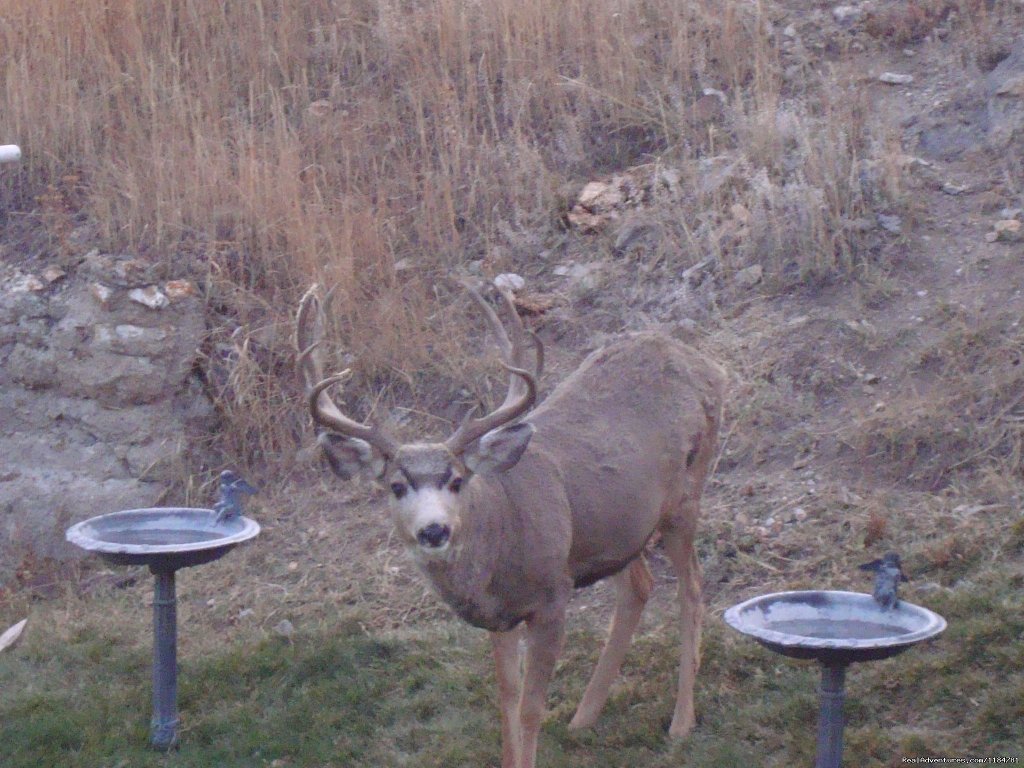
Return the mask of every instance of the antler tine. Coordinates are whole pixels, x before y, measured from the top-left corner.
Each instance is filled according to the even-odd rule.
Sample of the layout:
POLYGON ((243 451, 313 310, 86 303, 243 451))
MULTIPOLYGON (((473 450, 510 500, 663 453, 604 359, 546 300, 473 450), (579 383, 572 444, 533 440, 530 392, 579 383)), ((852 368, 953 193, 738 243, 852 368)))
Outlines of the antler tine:
POLYGON ((498 288, 511 319, 510 325, 511 333, 499 319, 496 312, 476 289, 464 282, 471 296, 483 312, 500 348, 503 359, 500 364, 512 375, 503 404, 491 413, 480 418, 473 419, 474 409, 469 412, 455 432, 446 443, 450 450, 457 455, 461 453, 473 442, 488 432, 517 418, 530 409, 536 401, 537 391, 536 380, 543 368, 544 357, 543 346, 537 336, 526 329, 516 309, 512 293, 506 288, 498 288), (526 369, 526 342, 527 338, 534 349, 534 364, 532 372, 526 369))
MULTIPOLYGON (((396 449, 395 443, 377 426, 362 424, 345 415, 325 391, 330 387, 351 377, 351 368, 324 379, 321 362, 315 354, 322 339, 324 320, 319 295, 319 286, 314 283, 301 299, 296 317, 295 342, 297 353, 297 366, 304 380, 308 396, 308 406, 314 423, 343 435, 365 440, 386 456, 393 456, 396 449)), ((327 293, 329 299, 334 291, 327 293)))
POLYGON ((515 368, 503 362, 502 366, 510 373, 520 378, 526 384, 526 391, 518 400, 507 401, 500 407, 486 416, 476 419, 472 419, 473 409, 469 412, 454 434, 444 443, 454 455, 460 455, 468 446, 488 432, 517 418, 530 409, 536 401, 537 385, 534 376, 524 369, 515 368))

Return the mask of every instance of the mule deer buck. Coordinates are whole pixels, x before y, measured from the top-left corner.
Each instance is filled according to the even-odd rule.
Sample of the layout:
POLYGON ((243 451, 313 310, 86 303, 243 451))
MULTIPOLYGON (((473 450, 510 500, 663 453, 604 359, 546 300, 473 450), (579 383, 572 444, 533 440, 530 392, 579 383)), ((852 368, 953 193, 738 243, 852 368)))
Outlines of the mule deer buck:
POLYGON ((592 354, 521 422, 535 402, 542 359, 541 343, 525 329, 508 292, 501 292, 508 329, 481 295, 473 293, 499 343, 511 382, 504 403, 491 413, 474 419, 472 411, 445 442, 398 443, 377 425, 360 423, 343 414, 326 393, 348 373, 324 378, 316 349, 323 329, 323 311, 315 286, 302 299, 295 322, 298 363, 307 386, 309 406, 326 462, 342 478, 364 471, 388 488, 396 530, 437 592, 463 620, 490 632, 498 687, 502 735, 502 768, 533 768, 547 688, 563 642, 566 608, 574 589, 608 577, 614 581, 616 600, 609 636, 570 727, 579 729, 594 724, 616 677, 654 582, 643 555, 646 543, 657 531, 677 574, 682 636, 677 696, 669 735, 684 737, 695 725, 693 690, 698 665, 702 613, 700 567, 693 547, 701 494, 715 451, 726 377, 720 367, 689 347, 653 331, 627 335, 592 354), (520 640, 525 639, 525 668, 520 666, 520 640))

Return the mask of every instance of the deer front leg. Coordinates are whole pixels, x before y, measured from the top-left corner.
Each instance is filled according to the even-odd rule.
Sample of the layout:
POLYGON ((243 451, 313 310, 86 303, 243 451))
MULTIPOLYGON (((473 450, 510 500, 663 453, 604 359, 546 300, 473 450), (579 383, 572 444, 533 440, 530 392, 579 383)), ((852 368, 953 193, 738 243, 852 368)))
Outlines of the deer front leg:
POLYGON ((501 724, 502 742, 502 768, 518 768, 520 745, 520 732, 518 716, 518 708, 521 691, 522 674, 520 655, 520 640, 522 636, 522 625, 508 632, 492 632, 490 635, 495 663, 501 724))
POLYGON ((539 732, 542 721, 549 682, 562 648, 565 619, 565 601, 561 601, 557 608, 550 607, 528 619, 526 632, 527 644, 526 663, 519 709, 520 741, 521 750, 518 768, 535 768, 539 732))

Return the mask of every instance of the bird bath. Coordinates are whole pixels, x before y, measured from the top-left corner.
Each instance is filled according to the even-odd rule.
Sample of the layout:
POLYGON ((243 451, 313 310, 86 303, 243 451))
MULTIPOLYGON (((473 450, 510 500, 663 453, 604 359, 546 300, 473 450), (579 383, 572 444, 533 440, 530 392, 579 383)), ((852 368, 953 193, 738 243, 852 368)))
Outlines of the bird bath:
POLYGON ((204 564, 220 558, 236 545, 254 537, 261 531, 258 523, 239 514, 226 517, 213 509, 195 508, 147 508, 110 513, 86 520, 70 527, 65 534, 68 541, 117 565, 147 565, 155 578, 153 609, 154 615, 153 714, 151 724, 151 745, 164 752, 175 746, 178 738, 177 692, 177 642, 175 573, 180 568, 204 564))
POLYGON ((921 641, 935 637, 946 628, 946 620, 930 610, 899 600, 893 608, 884 608, 869 594, 839 591, 791 591, 760 596, 734 606, 725 612, 724 620, 736 630, 752 637, 773 651, 792 658, 817 660, 822 666, 822 682, 819 692, 819 717, 816 768, 839 768, 841 763, 845 672, 849 664, 883 659, 900 653, 921 641))

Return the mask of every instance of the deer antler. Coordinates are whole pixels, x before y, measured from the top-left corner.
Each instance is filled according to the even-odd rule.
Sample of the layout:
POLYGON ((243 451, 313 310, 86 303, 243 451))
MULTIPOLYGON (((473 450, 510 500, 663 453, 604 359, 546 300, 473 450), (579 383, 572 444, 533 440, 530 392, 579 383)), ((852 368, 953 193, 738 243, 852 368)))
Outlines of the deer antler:
POLYGON ((537 391, 536 379, 542 371, 544 357, 542 343, 534 334, 526 329, 516 309, 510 292, 505 289, 498 289, 511 316, 511 336, 495 312, 479 292, 467 285, 470 294, 483 311, 490 327, 497 339, 503 358, 501 364, 511 375, 508 390, 503 404, 491 413, 476 419, 472 418, 475 408, 469 412, 453 435, 444 443, 454 455, 460 455, 472 443, 488 432, 514 420, 530 409, 536 401, 537 391), (531 373, 525 368, 527 338, 534 349, 534 369, 531 373))
POLYGON ((305 384, 310 412, 315 424, 342 435, 364 440, 385 456, 392 457, 397 449, 395 442, 377 426, 362 424, 345 415, 326 392, 328 388, 350 378, 351 370, 347 369, 341 373, 327 378, 323 378, 322 363, 317 353, 324 334, 324 315, 319 296, 320 290, 317 284, 310 287, 302 298, 297 312, 294 342, 297 354, 297 366, 305 384))

